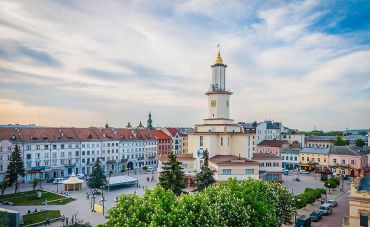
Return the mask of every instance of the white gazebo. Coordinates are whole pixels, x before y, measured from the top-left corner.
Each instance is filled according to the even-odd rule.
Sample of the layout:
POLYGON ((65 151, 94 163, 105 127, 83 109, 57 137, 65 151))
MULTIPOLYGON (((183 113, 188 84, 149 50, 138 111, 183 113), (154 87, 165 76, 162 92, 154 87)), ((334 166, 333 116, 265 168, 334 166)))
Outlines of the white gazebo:
POLYGON ((73 173, 68 179, 63 182, 64 186, 64 190, 67 191, 72 191, 81 190, 82 188, 82 183, 85 181, 75 177, 77 176, 73 173))

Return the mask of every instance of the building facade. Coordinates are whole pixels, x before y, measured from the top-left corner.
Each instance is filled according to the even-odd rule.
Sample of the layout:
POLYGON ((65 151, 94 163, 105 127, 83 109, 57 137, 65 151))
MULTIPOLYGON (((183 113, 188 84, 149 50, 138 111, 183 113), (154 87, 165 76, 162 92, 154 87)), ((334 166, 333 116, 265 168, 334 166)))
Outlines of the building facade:
POLYGON ((103 170, 107 172, 118 172, 123 168, 129 167, 131 169, 141 168, 144 166, 151 166, 156 167, 157 163, 155 159, 157 154, 157 146, 158 142, 151 130, 141 129, 125 129, 103 128, 56 128, 34 127, 28 128, 24 127, 18 128, 0 128, 0 174, 1 178, 4 176, 9 160, 12 151, 17 144, 20 149, 26 172, 24 179, 27 182, 35 178, 48 179, 58 177, 65 177, 69 176, 73 173, 77 174, 82 173, 89 175, 95 162, 99 159, 102 164, 103 170))
POLYGON ((260 179, 268 181, 280 182, 281 184, 282 180, 282 161, 283 161, 281 157, 274 154, 268 153, 255 153, 253 156, 253 160, 258 162, 259 164, 259 175, 260 179))
POLYGON ((334 145, 333 144, 333 143, 336 139, 336 137, 334 136, 308 136, 306 137, 306 141, 305 143, 306 147, 311 148, 325 148, 327 149, 334 145))
POLYGON ((280 152, 285 149, 289 148, 289 144, 288 141, 284 140, 265 140, 263 141, 257 145, 255 154, 256 153, 269 153, 274 154, 280 156, 280 152))
POLYGON ((302 149, 300 148, 288 148, 290 149, 285 149, 281 151, 281 156, 283 160, 282 165, 283 169, 294 170, 298 168, 299 168, 300 159, 299 158, 299 154, 302 149))
POLYGON ((280 140, 282 131, 283 132, 285 132, 285 128, 283 127, 282 123, 278 122, 274 122, 270 120, 267 120, 269 121, 259 122, 256 128, 256 134, 257 138, 256 139, 256 143, 258 144, 265 140, 280 140))
POLYGON ((369 226, 370 220, 370 176, 361 176, 361 178, 358 177, 351 185, 350 194, 348 197, 349 203, 349 209, 348 226, 369 226))
POLYGON ((365 151, 365 150, 352 146, 334 146, 330 149, 329 154, 330 158, 329 161, 329 165, 331 169, 332 172, 337 174, 338 175, 349 175, 354 176, 354 174, 356 170, 360 170, 362 167, 367 166, 367 157, 365 151))
POLYGON ((235 178, 239 180, 250 178, 258 179, 258 172, 259 166, 257 162, 251 160, 253 154, 254 132, 245 130, 241 124, 234 123, 229 117, 230 97, 233 93, 225 88, 226 74, 226 66, 223 62, 219 52, 215 64, 211 66, 212 70, 212 78, 210 87, 206 94, 208 97, 208 117, 204 119, 202 124, 197 124, 195 128, 194 132, 188 134, 188 152, 192 154, 195 159, 194 172, 199 172, 204 162, 204 153, 206 149, 209 154, 209 167, 216 170, 215 177, 218 181, 224 181, 231 177, 235 178))
POLYGON ((165 127, 167 128, 163 128, 162 131, 167 134, 167 135, 171 137, 172 145, 172 151, 174 154, 178 154, 182 153, 182 137, 180 133, 177 129, 178 128, 173 128, 165 127))
POLYGON ((321 170, 325 169, 329 167, 329 149, 327 148, 304 148, 300 151, 299 156, 300 163, 299 165, 301 169, 310 170, 316 167, 317 170, 321 170))
POLYGON ((158 143, 157 151, 158 155, 167 155, 172 152, 172 138, 165 133, 161 130, 152 130, 156 139, 157 139, 158 143))

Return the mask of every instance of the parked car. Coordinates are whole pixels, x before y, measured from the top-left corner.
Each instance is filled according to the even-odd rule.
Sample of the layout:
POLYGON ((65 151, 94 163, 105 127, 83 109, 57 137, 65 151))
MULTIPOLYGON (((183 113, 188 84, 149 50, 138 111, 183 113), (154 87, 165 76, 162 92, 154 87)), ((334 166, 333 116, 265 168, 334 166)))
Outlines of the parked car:
POLYGON ((155 167, 149 166, 148 169, 148 171, 155 171, 156 170, 155 167))
POLYGON ((337 202, 334 200, 328 200, 327 203, 331 204, 331 207, 333 207, 337 206, 337 202))
POLYGON ((311 221, 315 222, 320 220, 322 217, 322 215, 323 213, 319 211, 313 211, 310 215, 311 221))
POLYGON ((65 178, 54 178, 53 184, 62 184, 65 180, 65 178))
POLYGON ((45 181, 48 183, 53 183, 54 182, 54 178, 50 178, 45 181))
POLYGON ((86 176, 82 173, 78 173, 80 174, 76 174, 77 178, 81 179, 85 177, 86 176))
POLYGON ((301 169, 300 168, 300 173, 303 174, 309 174, 309 172, 305 170, 301 169))
POLYGON ((332 208, 330 203, 324 203, 326 204, 322 204, 320 207, 320 212, 321 210, 324 215, 328 215, 332 213, 332 208))
POLYGON ((311 225, 311 218, 308 216, 303 216, 305 215, 298 217, 297 218, 295 223, 295 227, 310 227, 311 225))

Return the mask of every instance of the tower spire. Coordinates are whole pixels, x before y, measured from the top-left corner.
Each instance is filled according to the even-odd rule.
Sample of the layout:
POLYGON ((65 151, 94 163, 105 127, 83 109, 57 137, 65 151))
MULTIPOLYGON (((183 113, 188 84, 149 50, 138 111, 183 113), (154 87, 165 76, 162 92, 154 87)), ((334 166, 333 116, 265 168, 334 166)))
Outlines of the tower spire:
POLYGON ((217 45, 218 49, 218 54, 216 58, 215 64, 223 64, 223 61, 220 54, 220 44, 217 45))

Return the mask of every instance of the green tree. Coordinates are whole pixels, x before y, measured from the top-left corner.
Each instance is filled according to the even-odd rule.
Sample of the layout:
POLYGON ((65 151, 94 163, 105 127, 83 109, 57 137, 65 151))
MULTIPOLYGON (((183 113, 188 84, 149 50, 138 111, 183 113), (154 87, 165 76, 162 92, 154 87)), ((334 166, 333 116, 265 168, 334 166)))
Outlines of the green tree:
POLYGON ((32 181, 33 190, 35 190, 37 186, 41 181, 40 179, 36 178, 35 177, 32 181))
POLYGON ((184 174, 182 170, 181 163, 176 160, 176 156, 172 153, 171 152, 168 156, 168 162, 164 162, 159 177, 159 183, 163 188, 167 190, 171 190, 175 195, 179 195, 185 187, 185 183, 184 174))
POLYGON ((11 157, 6 173, 8 176, 9 181, 9 185, 15 184, 15 193, 17 193, 19 186, 20 182, 18 181, 18 177, 20 176, 24 177, 25 173, 24 165, 21 156, 20 151, 18 145, 15 145, 15 147, 11 155, 11 157))
POLYGON ((91 189, 100 188, 101 186, 105 186, 107 184, 107 180, 103 170, 99 159, 98 158, 93 167, 92 172, 89 179, 87 183, 88 187, 93 188, 91 189))
POLYGON ((339 136, 337 136, 336 140, 332 143, 336 146, 345 146, 349 144, 349 142, 344 140, 339 136))
POLYGON ((6 212, 0 212, 0 227, 6 227, 10 226, 9 224, 9 220, 8 216, 6 212))
POLYGON ((361 139, 357 139, 355 143, 355 144, 357 147, 361 147, 361 148, 365 146, 367 144, 361 139))
POLYGON ((343 136, 343 132, 341 131, 330 131, 324 134, 327 136, 343 136))
POLYGON ((330 189, 333 188, 337 188, 338 185, 337 185, 335 181, 328 179, 330 180, 325 181, 324 185, 328 190, 329 188, 329 195, 330 193, 330 189))
POLYGON ((1 195, 3 196, 6 189, 9 185, 9 179, 8 175, 5 175, 2 182, 1 183, 1 195))
POLYGON ((200 173, 197 174, 196 179, 196 186, 198 190, 202 190, 215 182, 216 182, 213 176, 215 171, 210 169, 208 163, 209 155, 207 149, 206 149, 204 153, 204 163, 201 169, 200 173))
POLYGON ((293 215, 295 211, 294 203, 292 194, 288 192, 285 186, 264 181, 251 179, 239 182, 231 178, 226 184, 220 185, 212 185, 199 192, 191 194, 176 196, 170 191, 158 186, 151 190, 146 190, 143 196, 122 194, 114 207, 108 211, 107 222, 102 226, 280 226, 286 224, 291 224, 293 215))
POLYGON ((144 166, 141 168, 145 171, 149 170, 148 169, 148 166, 144 166))

